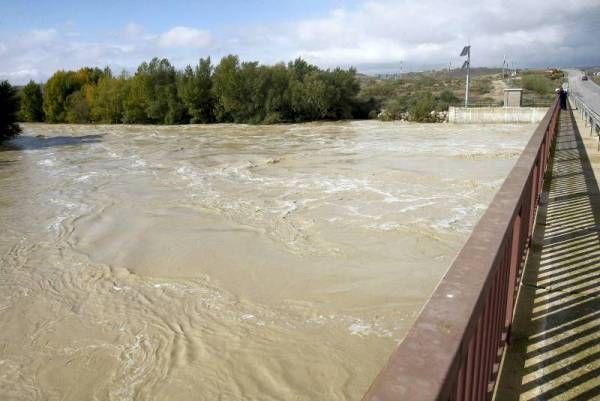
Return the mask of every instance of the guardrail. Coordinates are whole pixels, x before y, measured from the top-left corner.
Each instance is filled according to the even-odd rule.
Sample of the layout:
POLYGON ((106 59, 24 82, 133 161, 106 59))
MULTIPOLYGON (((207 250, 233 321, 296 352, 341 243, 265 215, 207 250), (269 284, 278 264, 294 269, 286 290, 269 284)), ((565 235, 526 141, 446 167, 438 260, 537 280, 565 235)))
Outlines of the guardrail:
POLYGON ((505 345, 509 341, 515 301, 523 265, 533 229, 540 194, 552 144, 556 135, 560 105, 556 99, 537 128, 517 162, 446 274, 437 287, 404 340, 397 348, 364 397, 362 401, 478 401, 491 399, 505 345))
MULTIPOLYGON (((569 96, 572 101, 580 112, 581 116, 585 123, 585 127, 590 126, 590 136, 594 136, 594 129, 596 132, 600 131, 600 115, 587 106, 583 100, 573 92, 569 96)), ((600 151, 600 134, 598 137, 598 151, 600 151)))
POLYGON ((554 99, 545 96, 541 96, 528 94, 522 96, 522 102, 521 107, 550 107, 552 104, 554 99))

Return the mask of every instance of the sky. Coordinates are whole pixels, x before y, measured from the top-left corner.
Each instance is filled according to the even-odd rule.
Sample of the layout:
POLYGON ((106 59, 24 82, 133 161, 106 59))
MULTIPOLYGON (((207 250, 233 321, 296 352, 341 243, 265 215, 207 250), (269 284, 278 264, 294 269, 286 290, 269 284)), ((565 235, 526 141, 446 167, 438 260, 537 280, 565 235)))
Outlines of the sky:
POLYGON ((242 60, 269 64, 301 57, 324 68, 353 66, 363 73, 388 73, 441 68, 462 65, 460 51, 465 44, 472 44, 472 66, 501 67, 504 58, 517 68, 534 67, 600 66, 600 0, 458 0, 280 0, 142 1, 0 0, 0 78, 15 84, 23 84, 30 80, 44 81, 57 69, 79 69, 84 66, 110 67, 115 71, 127 70, 132 73, 140 63, 153 57, 166 57, 179 68, 196 63, 200 57, 210 56, 215 63, 226 54, 238 54, 242 60))

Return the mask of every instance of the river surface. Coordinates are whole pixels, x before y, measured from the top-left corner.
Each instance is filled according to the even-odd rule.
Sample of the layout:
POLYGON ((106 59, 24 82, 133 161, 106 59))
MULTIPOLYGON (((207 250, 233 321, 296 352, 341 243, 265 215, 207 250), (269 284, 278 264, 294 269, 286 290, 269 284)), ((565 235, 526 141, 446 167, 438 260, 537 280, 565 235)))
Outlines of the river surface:
POLYGON ((359 400, 396 345, 401 340, 511 168, 535 128, 531 125, 430 125, 370 122, 348 122, 277 126, 102 126, 24 125, 24 134, 0 152, 0 400, 269 400, 278 401, 359 400))

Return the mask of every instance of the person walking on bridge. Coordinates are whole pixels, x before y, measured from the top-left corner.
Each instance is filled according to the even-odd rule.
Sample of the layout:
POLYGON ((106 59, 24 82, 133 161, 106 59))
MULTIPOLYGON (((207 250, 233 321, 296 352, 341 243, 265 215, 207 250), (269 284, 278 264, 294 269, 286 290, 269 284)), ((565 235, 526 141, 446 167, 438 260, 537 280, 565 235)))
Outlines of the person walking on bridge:
POLYGON ((567 91, 561 86, 558 91, 560 106, 562 110, 566 110, 567 108, 567 91))

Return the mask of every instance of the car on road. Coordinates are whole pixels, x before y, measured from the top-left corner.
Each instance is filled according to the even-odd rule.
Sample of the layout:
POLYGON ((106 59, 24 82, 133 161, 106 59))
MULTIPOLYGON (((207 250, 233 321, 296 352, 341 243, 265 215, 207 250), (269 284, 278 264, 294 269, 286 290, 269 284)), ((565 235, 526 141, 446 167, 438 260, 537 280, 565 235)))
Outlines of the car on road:
POLYGON ((588 80, 588 76, 587 75, 583 75, 581 78, 582 81, 586 81, 588 80))

